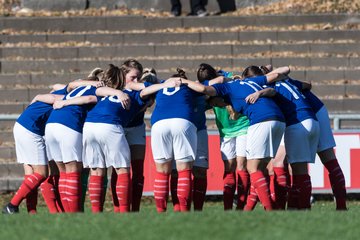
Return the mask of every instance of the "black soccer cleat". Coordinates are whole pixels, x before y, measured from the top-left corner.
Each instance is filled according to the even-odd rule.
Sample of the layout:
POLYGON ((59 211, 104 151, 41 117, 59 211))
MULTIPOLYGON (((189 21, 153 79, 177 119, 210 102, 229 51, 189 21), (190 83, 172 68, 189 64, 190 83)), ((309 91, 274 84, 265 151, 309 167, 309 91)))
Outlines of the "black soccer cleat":
POLYGON ((19 209, 18 206, 15 206, 10 203, 9 203, 5 206, 4 207, 2 211, 3 214, 12 214, 19 213, 19 209))

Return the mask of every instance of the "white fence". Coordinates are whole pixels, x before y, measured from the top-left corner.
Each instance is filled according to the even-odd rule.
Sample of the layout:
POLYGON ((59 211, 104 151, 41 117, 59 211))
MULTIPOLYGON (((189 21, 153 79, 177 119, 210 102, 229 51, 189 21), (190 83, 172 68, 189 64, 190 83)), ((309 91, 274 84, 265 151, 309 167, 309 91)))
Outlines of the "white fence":
MULTIPOLYGON (((330 114, 329 117, 332 122, 333 130, 335 131, 339 131, 343 130, 341 127, 341 121, 346 120, 353 120, 360 121, 360 114, 330 114)), ((0 121, 12 121, 16 120, 19 116, 18 114, 0 114, 0 121)), ((213 120, 215 119, 215 115, 211 114, 212 115, 207 115, 207 120, 213 120)), ((149 120, 151 116, 150 114, 146 114, 145 117, 145 119, 149 120)), ((360 122, 359 125, 360 127, 360 122)))

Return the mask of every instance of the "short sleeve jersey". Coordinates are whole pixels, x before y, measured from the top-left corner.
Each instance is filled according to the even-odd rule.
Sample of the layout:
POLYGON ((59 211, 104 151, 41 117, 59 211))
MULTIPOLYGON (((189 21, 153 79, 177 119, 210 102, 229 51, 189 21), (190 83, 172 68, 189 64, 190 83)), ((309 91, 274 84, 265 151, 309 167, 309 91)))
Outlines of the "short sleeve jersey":
MULTIPOLYGON (((127 125, 127 127, 135 127, 143 125, 144 124, 145 108, 144 111, 139 111, 127 125)), ((147 87, 151 85, 152 85, 152 83, 146 82, 143 83, 145 87, 147 87)))
MULTIPOLYGON (((41 136, 44 136, 45 132, 45 126, 48 119, 53 109, 53 105, 42 102, 33 102, 35 103, 29 105, 19 117, 16 121, 20 124, 25 128, 30 131, 41 136)), ((55 90, 52 94, 62 95, 66 95, 67 93, 67 87, 64 87, 66 88, 56 91, 55 90)))
MULTIPOLYGON (((303 90, 302 92, 311 106, 314 112, 317 113, 324 105, 324 103, 314 94, 309 90, 303 90)), ((297 80, 292 80, 292 82, 298 89, 302 89, 302 82, 297 80)))
POLYGON ((152 125, 161 120, 175 118, 179 118, 188 120, 195 124, 194 117, 194 98, 201 95, 192 90, 185 85, 181 85, 181 86, 173 88, 166 88, 159 90, 156 94, 156 105, 152 114, 151 121, 152 125))
POLYGON ((206 124, 206 115, 205 113, 207 109, 207 105, 205 96, 197 96, 199 97, 195 97, 194 102, 195 100, 194 109, 194 123, 197 128, 197 131, 207 129, 206 124))
MULTIPOLYGON (((58 123, 68 127, 80 133, 82 133, 83 126, 87 113, 95 104, 85 104, 83 105, 72 105, 66 106, 60 109, 56 109, 52 111, 49 118, 47 123, 58 123)), ((95 95, 96 87, 88 85, 89 86, 81 86, 75 89, 66 95, 63 100, 65 100, 77 97, 95 95)))
POLYGON ((128 94, 131 100, 131 104, 128 110, 123 108, 120 101, 118 100, 117 96, 110 96, 104 97, 95 105, 93 109, 91 109, 87 115, 86 122, 105 123, 109 124, 120 125, 126 127, 129 123, 134 117, 141 109, 146 103, 140 97, 140 91, 124 90, 124 92, 128 94))
POLYGON ((277 93, 274 98, 275 101, 278 105, 282 111, 285 117, 287 126, 290 126, 311 118, 316 119, 315 113, 313 111, 309 103, 306 98, 302 93, 293 83, 292 79, 285 79, 287 80, 279 81, 269 85, 271 87, 275 89, 277 93))
POLYGON ((281 111, 274 101, 270 98, 264 97, 258 99, 254 104, 250 104, 246 103, 245 98, 249 95, 257 91, 262 90, 264 85, 266 85, 267 81, 265 76, 260 76, 258 77, 249 78, 242 80, 235 80, 230 82, 219 84, 212 85, 215 89, 218 96, 227 97, 235 110, 236 111, 248 117, 250 121, 250 125, 262 122, 268 120, 276 120, 284 122, 285 120, 283 115, 281 111))

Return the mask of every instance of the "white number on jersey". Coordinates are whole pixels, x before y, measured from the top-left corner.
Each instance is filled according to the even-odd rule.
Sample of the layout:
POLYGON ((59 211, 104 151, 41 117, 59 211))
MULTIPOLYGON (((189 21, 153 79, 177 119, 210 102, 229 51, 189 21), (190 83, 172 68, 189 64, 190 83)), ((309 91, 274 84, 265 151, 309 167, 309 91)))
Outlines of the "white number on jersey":
POLYGON ((284 82, 280 82, 275 84, 278 86, 279 86, 279 84, 289 91, 295 99, 299 99, 301 96, 304 100, 305 98, 305 96, 299 91, 298 91, 297 87, 289 84, 290 83, 284 82))
POLYGON ((82 96, 85 92, 91 88, 92 86, 89 85, 85 87, 78 92, 73 96, 71 95, 73 94, 79 89, 77 88, 73 90, 68 94, 66 95, 66 99, 71 99, 73 98, 82 96))
POLYGON ((180 90, 180 87, 175 87, 174 91, 169 92, 169 89, 168 88, 164 88, 163 90, 163 94, 169 96, 173 95, 180 90))
POLYGON ((261 86, 256 83, 252 81, 246 81, 248 82, 240 81, 238 82, 242 85, 246 85, 250 87, 256 92, 263 89, 261 86))
POLYGON ((116 103, 120 103, 120 101, 121 100, 117 99, 118 98, 114 96, 110 96, 108 97, 109 101, 116 103))

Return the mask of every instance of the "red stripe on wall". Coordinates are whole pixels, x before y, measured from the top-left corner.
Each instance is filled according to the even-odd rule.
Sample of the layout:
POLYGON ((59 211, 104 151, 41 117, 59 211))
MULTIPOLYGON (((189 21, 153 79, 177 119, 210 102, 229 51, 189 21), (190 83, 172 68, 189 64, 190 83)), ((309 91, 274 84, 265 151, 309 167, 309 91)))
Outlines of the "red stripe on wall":
POLYGON ((209 161, 208 178, 207 176, 208 182, 208 186, 207 191, 222 191, 223 187, 223 173, 224 169, 223 162, 221 157, 220 148, 220 137, 217 135, 209 135, 209 161))
POLYGON ((360 179, 359 175, 360 165, 360 149, 351 149, 350 152, 350 180, 351 178, 350 188, 360 188, 360 179))

